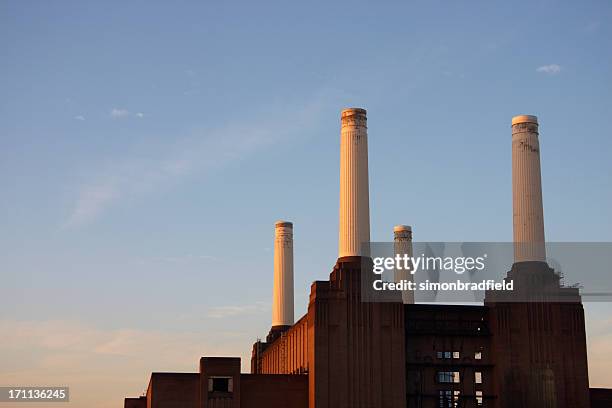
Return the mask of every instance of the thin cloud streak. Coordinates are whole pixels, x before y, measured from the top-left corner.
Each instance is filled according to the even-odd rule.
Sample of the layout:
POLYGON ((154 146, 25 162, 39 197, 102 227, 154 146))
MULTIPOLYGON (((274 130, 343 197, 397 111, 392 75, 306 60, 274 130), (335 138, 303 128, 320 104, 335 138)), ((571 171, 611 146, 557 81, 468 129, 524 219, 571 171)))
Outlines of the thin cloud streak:
POLYGON ((538 67, 536 70, 537 72, 546 74, 553 75, 560 73, 562 69, 560 65, 554 64, 549 64, 551 65, 546 65, 538 67))
MULTIPOLYGON (((187 176, 221 168, 245 159, 257 151, 281 142, 286 143, 298 134, 307 134, 309 129, 330 103, 329 98, 322 97, 293 112, 287 112, 282 109, 267 115, 270 120, 250 120, 232 125, 197 137, 179 147, 170 145, 165 151, 175 151, 168 156, 145 160, 134 158, 127 158, 108 167, 101 176, 83 185, 78 191, 71 211, 63 225, 70 228, 82 226, 91 223, 113 205, 125 198, 137 196, 162 188, 187 176)), ((118 117, 124 115, 124 111, 118 110, 118 117)))
POLYGON ((0 319, 0 359, 3 363, 3 368, 0 372, 0 384, 53 384, 70 385, 72 407, 104 408, 122 403, 124 397, 140 390, 149 372, 157 370, 187 372, 197 370, 195 366, 205 350, 207 355, 239 355, 245 359, 249 356, 243 346, 244 338, 238 335, 230 336, 224 333, 211 337, 203 332, 193 331, 171 331, 125 328, 107 329, 99 328, 83 322, 59 320, 27 321, 0 319))
POLYGON ((130 114, 130 112, 129 111, 125 109, 113 108, 110 112, 110 114, 111 118, 116 119, 128 117, 130 114))
POLYGON ((145 115, 143 112, 139 112, 133 113, 126 109, 114 108, 109 112, 109 116, 113 119, 122 119, 131 117, 135 117, 141 119, 145 117, 145 115))
POLYGON ((269 309, 269 305, 265 302, 256 302, 255 304, 249 305, 239 305, 219 306, 209 309, 207 316, 214 319, 222 319, 234 316, 239 316, 250 315, 264 312, 269 309))
POLYGON ((70 215, 64 226, 70 227, 87 223, 96 217, 108 205, 118 198, 119 192, 112 180, 108 180, 101 183, 83 187, 78 196, 74 209, 70 215))

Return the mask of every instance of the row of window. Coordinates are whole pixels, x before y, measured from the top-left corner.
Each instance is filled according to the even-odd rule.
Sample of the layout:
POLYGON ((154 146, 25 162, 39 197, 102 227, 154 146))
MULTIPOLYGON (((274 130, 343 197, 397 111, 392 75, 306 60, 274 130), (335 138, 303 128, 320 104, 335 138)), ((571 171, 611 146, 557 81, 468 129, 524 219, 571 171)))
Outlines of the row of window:
MULTIPOLYGON (((437 374, 437 381, 440 383, 461 383, 460 376, 460 371, 439 371, 437 374)), ((483 377, 481 371, 474 371, 474 380, 475 384, 482 384, 483 377)))
MULTIPOLYGON (((460 352, 458 351, 438 351, 437 354, 437 358, 440 359, 459 359, 460 357, 460 352)), ((477 350, 474 354, 474 359, 477 360, 481 360, 482 358, 482 352, 477 350)))
MULTIPOLYGON (((439 408, 455 408, 459 407, 460 395, 460 391, 454 390, 439 390, 439 408)), ((483 391, 476 391, 475 394, 476 406, 483 407, 483 391)))

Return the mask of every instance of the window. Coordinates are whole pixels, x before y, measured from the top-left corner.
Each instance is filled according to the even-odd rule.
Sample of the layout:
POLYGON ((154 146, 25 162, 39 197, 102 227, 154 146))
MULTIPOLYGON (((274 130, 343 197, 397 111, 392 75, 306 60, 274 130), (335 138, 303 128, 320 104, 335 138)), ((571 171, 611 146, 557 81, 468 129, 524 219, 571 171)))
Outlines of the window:
POLYGON ((230 377, 212 376, 214 377, 209 377, 208 382, 208 392, 233 392, 233 379, 230 377))
POLYGON ((483 359, 482 358, 482 352, 480 351, 476 351, 474 357, 474 359, 479 360, 483 359))
POLYGON ((478 407, 482 407, 483 405, 483 392, 481 391, 477 391, 475 392, 476 406, 478 407))
POLYGON ((458 351, 452 351, 454 352, 448 351, 438 351, 437 354, 437 358, 440 359, 459 359, 460 357, 460 352, 458 351))
POLYGON ((456 390, 455 391, 451 390, 439 390, 439 408, 455 408, 459 407, 460 391, 456 390))
POLYGON ((460 375, 458 371, 441 371, 437 373, 437 378, 439 383, 459 383, 460 381, 460 375))
POLYGON ((478 384, 482 384, 482 373, 478 371, 476 371, 475 374, 475 383, 478 384))

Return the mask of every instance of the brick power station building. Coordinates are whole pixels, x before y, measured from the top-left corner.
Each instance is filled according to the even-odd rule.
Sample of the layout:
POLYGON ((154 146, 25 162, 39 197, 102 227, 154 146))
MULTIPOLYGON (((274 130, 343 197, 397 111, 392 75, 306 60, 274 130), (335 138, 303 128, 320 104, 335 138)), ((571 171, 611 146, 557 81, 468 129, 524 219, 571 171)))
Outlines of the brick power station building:
MULTIPOLYGON (((265 342, 258 341, 252 346, 251 374, 240 374, 240 358, 202 357, 198 373, 152 373, 146 396, 125 399, 125 408, 330 408, 334 407, 395 408, 471 407, 570 408, 612 407, 611 390, 589 389, 584 314, 578 289, 562 287, 559 275, 546 264, 537 117, 524 115, 512 119, 513 224, 515 248, 514 263, 507 274, 517 288, 535 288, 543 301, 518 303, 495 293, 488 293, 482 306, 415 304, 411 293, 403 293, 397 302, 363 302, 362 297, 362 277, 371 261, 362 244, 370 242, 367 130, 366 110, 351 107, 341 113, 339 257, 327 280, 312 282, 307 313, 295 322, 293 310, 293 224, 285 221, 276 222, 272 325, 265 342)), ((396 248, 411 250, 412 232, 409 226, 398 225, 394 230, 396 248)))

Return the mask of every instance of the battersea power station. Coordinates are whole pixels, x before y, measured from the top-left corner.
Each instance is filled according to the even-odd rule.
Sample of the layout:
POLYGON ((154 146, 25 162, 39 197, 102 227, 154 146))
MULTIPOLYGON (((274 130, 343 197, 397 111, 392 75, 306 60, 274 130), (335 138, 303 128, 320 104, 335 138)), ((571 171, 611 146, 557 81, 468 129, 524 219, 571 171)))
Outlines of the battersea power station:
MULTIPOLYGON (((539 301, 515 301, 510 294, 486 293, 484 305, 416 304, 411 293, 400 293, 396 301, 379 302, 363 300, 362 275, 372 273, 369 251, 370 232, 367 118, 365 109, 349 108, 341 112, 338 258, 327 280, 318 280, 311 284, 308 308, 296 321, 294 314, 293 251, 293 223, 281 220, 275 224, 273 300, 271 327, 264 341, 256 341, 252 346, 251 373, 241 373, 240 357, 201 357, 197 373, 152 373, 145 396, 125 399, 124 408, 429 408, 437 407, 568 408, 612 407, 611 390, 589 389, 584 312, 578 288, 563 286, 559 275, 546 263, 546 256, 541 183, 538 120, 535 116, 523 115, 512 118, 512 180, 514 261, 504 279, 514 281, 514 292, 523 288, 538 292, 539 301)), ((399 225, 394 228, 395 247, 410 253, 412 245, 411 226, 399 225)))

